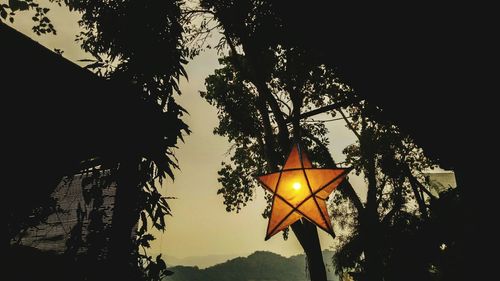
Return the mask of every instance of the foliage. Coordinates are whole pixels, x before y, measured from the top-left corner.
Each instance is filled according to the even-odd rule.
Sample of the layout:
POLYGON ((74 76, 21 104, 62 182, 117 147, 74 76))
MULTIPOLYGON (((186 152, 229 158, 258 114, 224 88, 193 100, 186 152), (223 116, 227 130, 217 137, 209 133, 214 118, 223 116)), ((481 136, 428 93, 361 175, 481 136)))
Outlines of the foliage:
MULTIPOLYGON (((460 253, 459 245, 461 222, 457 216, 460 206, 460 191, 458 188, 441 194, 439 199, 432 199, 429 205, 431 217, 425 220, 412 212, 403 211, 392 219, 390 223, 382 225, 384 237, 380 242, 384 259, 384 275, 386 280, 458 280, 462 278, 457 275, 459 271, 457 267, 459 263, 460 253)), ((362 272, 364 264, 362 257, 363 249, 362 238, 359 233, 355 233, 336 253, 334 261, 339 272, 343 269, 348 272, 362 272)))
POLYGON ((434 163, 425 157, 424 153, 413 141, 410 137, 404 134, 394 125, 377 120, 376 116, 380 114, 379 109, 364 102, 357 106, 350 107, 347 111, 351 118, 344 118, 348 126, 358 138, 357 142, 347 147, 344 151, 346 155, 346 162, 353 167, 358 175, 363 175, 367 183, 367 200, 357 220, 350 219, 332 204, 333 211, 345 220, 352 220, 346 224, 353 230, 342 239, 342 244, 335 256, 335 262, 339 273, 353 271, 367 274, 367 262, 366 251, 371 243, 378 243, 378 255, 385 270, 383 274, 387 280, 399 280, 409 274, 420 280, 429 280, 432 265, 430 256, 438 249, 434 242, 422 239, 423 229, 429 222, 429 203, 435 198, 429 194, 424 195, 425 183, 423 172, 434 167, 434 163), (411 252, 412 259, 400 260, 403 248, 407 256, 411 252), (373 241, 367 236, 376 237, 377 241, 373 241), (368 229, 365 225, 372 225, 368 229))
POLYGON ((165 277, 173 275, 173 272, 167 269, 166 263, 162 259, 160 254, 155 258, 154 262, 151 257, 147 255, 143 255, 140 261, 140 267, 145 268, 145 280, 158 281, 164 280, 165 277))
POLYGON ((59 206, 57 200, 49 196, 48 196, 38 202, 37 206, 32 209, 28 210, 24 212, 9 212, 9 221, 14 222, 9 225, 7 232, 8 238, 9 236, 9 241, 14 241, 17 245, 27 232, 29 228, 35 227, 41 223, 46 223, 49 216, 59 210, 59 206))
POLYGON ((32 19, 34 23, 32 28, 33 32, 38 35, 47 34, 52 34, 56 35, 57 33, 55 29, 48 16, 50 9, 40 5, 37 0, 9 0, 8 3, 0 4, 0 22, 4 21, 8 19, 12 23, 14 22, 14 18, 17 12, 27 11, 33 13, 32 19))
POLYGON ((182 27, 180 23, 182 1, 91 1, 69 0, 65 2, 70 9, 82 13, 82 18, 79 23, 83 30, 77 38, 83 49, 93 55, 95 59, 88 64, 87 68, 108 79, 121 81, 127 84, 133 84, 144 101, 156 107, 162 119, 160 123, 164 127, 152 128, 147 137, 155 142, 134 152, 139 159, 141 195, 138 199, 138 211, 140 215, 142 227, 138 232, 135 243, 137 247, 136 255, 140 268, 145 268, 144 277, 149 280, 157 280, 168 273, 164 263, 159 256, 155 261, 144 252, 139 251, 138 247, 149 247, 149 242, 155 238, 146 232, 150 224, 156 229, 164 230, 165 224, 164 217, 170 214, 167 198, 160 194, 159 189, 166 177, 174 178, 173 169, 178 168, 174 154, 174 150, 178 139, 183 140, 183 133, 189 133, 188 126, 180 119, 186 111, 175 102, 174 93, 180 94, 178 83, 181 76, 187 76, 183 66, 187 62, 185 57, 187 52, 183 46, 182 27))
MULTIPOLYGON (((272 171, 268 167, 268 159, 264 151, 264 137, 263 118, 258 109, 258 95, 257 90, 250 80, 244 78, 244 74, 234 69, 230 62, 230 58, 226 57, 219 61, 224 66, 206 79, 207 92, 202 92, 201 96, 218 108, 219 125, 214 129, 214 133, 222 136, 226 136, 232 144, 230 163, 222 163, 222 167, 219 173, 219 181, 222 186, 217 193, 224 195, 224 203, 228 211, 239 211, 247 202, 253 198, 254 190, 258 185, 255 179, 255 175, 272 171)), ((333 71, 325 69, 324 65, 309 66, 302 80, 302 85, 292 86, 298 79, 295 71, 290 69, 297 66, 292 65, 293 60, 297 55, 293 50, 288 52, 280 48, 275 53, 276 65, 269 88, 275 99, 280 102, 281 112, 272 112, 273 135, 278 135, 278 127, 274 114, 280 114, 282 118, 289 118, 291 114, 291 102, 289 89, 294 87, 305 96, 305 104, 303 108, 307 110, 331 103, 339 91, 347 91, 334 77, 333 71)), ((305 137, 304 141, 312 156, 319 166, 324 165, 328 160, 322 148, 329 143, 326 137, 327 130, 324 124, 320 122, 310 123, 303 122, 301 126, 305 137)), ((278 151, 273 157, 283 157, 278 151)), ((243 57, 238 58, 244 62, 243 57)))
MULTIPOLYGON (((300 48, 287 46, 276 40, 281 32, 280 18, 276 16, 273 6, 275 2, 246 0, 240 1, 209 0, 201 2, 200 9, 207 15, 216 19, 224 38, 217 44, 220 54, 226 46, 229 50, 223 69, 206 80, 207 92, 204 97, 219 109, 220 122, 215 132, 232 139, 232 156, 231 163, 223 163, 223 167, 219 172, 219 181, 223 186, 218 192, 223 194, 226 209, 238 211, 252 198, 253 191, 257 185, 254 176, 263 172, 276 171, 282 163, 292 144, 302 139, 303 147, 307 147, 313 159, 326 162, 317 165, 334 164, 322 141, 328 141, 320 134, 327 129, 319 122, 301 125, 297 121, 302 110, 322 104, 330 104, 328 100, 336 92, 348 92, 347 88, 340 87, 341 83, 330 83, 337 78, 321 64, 312 53, 303 52, 300 48), (226 92, 235 91, 236 97, 226 98, 226 92), (254 100, 254 106, 239 102, 254 100), (239 128, 242 132, 234 132, 233 128, 239 128), (322 84, 319 80, 327 82, 322 84)), ((308 256, 308 270, 312 280, 324 280, 326 272, 321 258, 317 232, 305 221, 293 224, 292 228, 308 256)), ((269 216, 269 204, 262 216, 269 216)), ((270 200, 271 196, 267 194, 265 199, 270 200)), ((285 239, 288 233, 284 231, 285 239)))
MULTIPOLYGON (((321 59, 297 46, 290 45, 279 35, 282 24, 279 14, 271 1, 240 1, 236 6, 232 1, 208 0, 201 2, 201 8, 206 9, 206 14, 217 19, 223 33, 228 53, 221 61, 222 67, 206 79, 207 92, 201 94, 207 101, 218 109, 220 123, 213 133, 228 137, 232 143, 230 163, 223 163, 218 175, 221 186, 218 193, 223 195, 227 211, 239 211, 253 196, 256 183, 252 176, 275 169, 276 163, 281 163, 292 135, 298 135, 291 125, 299 107, 301 113, 348 100, 355 100, 354 90, 341 82, 334 69, 321 63, 321 59), (266 119, 269 119, 270 128, 266 128, 266 119), (273 147, 267 152, 265 146, 273 147)), ((395 126, 379 118, 382 114, 378 108, 364 102, 350 106, 348 110, 339 112, 351 130, 358 138, 358 142, 345 149, 346 163, 354 167, 356 174, 364 176, 368 185, 366 202, 361 202, 359 194, 335 193, 333 211, 342 228, 341 245, 336 255, 339 271, 361 271, 377 279, 376 273, 392 262, 391 252, 399 246, 396 241, 413 236, 428 217, 430 195, 425 192, 426 188, 422 172, 432 167, 433 163, 426 158, 421 149, 395 126), (398 234, 407 232, 409 236, 398 234)), ((334 164, 326 148, 328 141, 326 128, 323 123, 303 119, 300 124, 302 141, 306 143, 317 165, 334 164)), ((430 265, 427 258, 413 264, 412 272, 428 276, 430 265)), ((331 116, 335 117, 335 112, 330 111, 331 116)))
MULTIPOLYGON (((149 124, 144 124, 145 135, 133 136, 138 139, 149 140, 145 145, 132 148, 127 156, 99 155, 92 159, 83 159, 85 169, 97 167, 102 170, 110 170, 111 176, 96 175, 88 176, 89 183, 84 185, 84 194, 87 204, 93 206, 88 214, 91 219, 87 241, 77 240, 78 222, 74 229, 70 243, 88 243, 91 250, 88 254, 99 260, 106 258, 106 244, 109 237, 109 226, 103 223, 102 212, 99 208, 102 201, 102 190, 115 180, 114 175, 120 168, 120 161, 135 159, 140 176, 137 218, 141 217, 143 228, 147 229, 151 226, 161 230, 165 228, 164 217, 170 213, 167 198, 161 195, 159 188, 167 177, 174 179, 173 169, 179 168, 174 153, 177 142, 190 132, 187 125, 181 119, 186 112, 175 100, 175 94, 180 94, 179 81, 181 76, 188 77, 183 66, 187 61, 188 50, 184 47, 183 28, 181 22, 181 11, 183 2, 177 0, 127 1, 69 0, 51 0, 81 14, 80 26, 83 30, 76 38, 83 50, 93 55, 94 59, 88 61, 87 68, 107 79, 119 82, 138 94, 141 101, 155 110, 158 127, 153 127, 149 124)), ((33 30, 38 34, 55 31, 46 14, 49 10, 41 7, 35 0, 11 0, 8 5, 2 5, 0 12, 4 20, 7 12, 14 17, 16 11, 32 10, 37 13, 32 20, 39 23, 33 30)), ((137 251, 136 255, 140 266, 145 266, 148 277, 155 272, 159 274, 164 271, 161 262, 153 260, 137 251)), ((151 238, 145 231, 139 231, 137 245, 147 246, 151 238)), ((69 249, 74 253, 78 245, 74 245, 69 249)))

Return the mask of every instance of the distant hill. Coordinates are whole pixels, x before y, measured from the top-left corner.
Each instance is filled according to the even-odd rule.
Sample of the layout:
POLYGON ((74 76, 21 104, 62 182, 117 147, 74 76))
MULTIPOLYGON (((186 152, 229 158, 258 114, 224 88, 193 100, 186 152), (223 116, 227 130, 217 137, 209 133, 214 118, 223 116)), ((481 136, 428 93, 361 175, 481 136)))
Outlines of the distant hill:
MULTIPOLYGON (((194 266, 177 266, 170 268, 175 274, 165 279, 167 281, 303 281, 307 280, 306 275, 305 259, 304 255, 299 255, 288 258, 282 256, 271 252, 262 251, 258 251, 246 257, 240 257, 203 269, 194 266)), ((324 259, 327 263, 328 279, 334 281, 338 281, 338 277, 334 274, 334 270, 330 261, 333 254, 331 251, 323 251, 324 259)))
POLYGON ((216 265, 238 257, 247 256, 248 254, 239 254, 217 255, 193 256, 178 258, 171 256, 165 256, 166 261, 169 266, 196 266, 202 269, 216 265))

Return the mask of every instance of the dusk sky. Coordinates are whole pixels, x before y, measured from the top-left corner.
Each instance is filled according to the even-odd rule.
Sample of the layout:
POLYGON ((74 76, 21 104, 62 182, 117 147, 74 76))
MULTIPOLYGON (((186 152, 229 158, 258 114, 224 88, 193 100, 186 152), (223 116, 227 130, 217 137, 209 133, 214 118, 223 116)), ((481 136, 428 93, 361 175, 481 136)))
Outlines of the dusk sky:
MULTIPOLYGON (((166 256, 180 259, 195 256, 220 255, 228 256, 247 255, 257 250, 266 250, 288 256, 303 252, 292 233, 287 241, 283 240, 282 235, 276 235, 268 241, 264 241, 267 222, 261 215, 266 203, 263 197, 263 190, 259 188, 254 200, 238 214, 226 212, 222 197, 216 194, 218 188, 217 173, 230 145, 226 139, 212 134, 213 129, 218 123, 216 110, 200 97, 199 91, 204 89, 204 79, 218 67, 218 56, 214 50, 207 50, 189 63, 186 68, 190 82, 184 80, 181 84, 183 95, 177 98, 179 102, 191 115, 184 117, 192 132, 176 153, 181 169, 175 173, 175 182, 167 181, 162 188, 165 195, 179 198, 169 201, 174 215, 167 218, 167 229, 165 233, 154 233, 158 240, 153 244, 152 253, 162 253, 166 256)), ((82 51, 75 41, 75 35, 80 31, 77 23, 78 14, 69 12, 67 8, 48 3, 46 6, 52 7, 49 15, 57 31, 58 36, 50 35, 38 36, 31 32, 32 22, 30 13, 19 13, 12 26, 52 50, 56 48, 63 50, 65 58, 82 65, 78 60, 91 57, 82 51)), ((343 121, 328 122, 330 133, 330 151, 337 162, 343 161, 342 149, 354 141, 354 137, 344 125, 343 121)), ((322 247, 326 249, 331 248, 335 240, 319 229, 322 247)), ((350 176, 351 182, 356 189, 364 187, 363 180, 350 176)), ((0 0, 0 4, 7 1, 0 0)))

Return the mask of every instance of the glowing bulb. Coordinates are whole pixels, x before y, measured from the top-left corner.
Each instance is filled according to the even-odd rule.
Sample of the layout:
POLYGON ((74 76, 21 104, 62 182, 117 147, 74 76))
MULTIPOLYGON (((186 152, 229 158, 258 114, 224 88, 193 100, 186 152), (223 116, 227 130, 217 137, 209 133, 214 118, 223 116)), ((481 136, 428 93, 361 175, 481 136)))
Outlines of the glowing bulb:
POLYGON ((299 182, 295 182, 296 183, 293 183, 292 187, 294 188, 292 189, 299 190, 301 188, 301 184, 299 182))

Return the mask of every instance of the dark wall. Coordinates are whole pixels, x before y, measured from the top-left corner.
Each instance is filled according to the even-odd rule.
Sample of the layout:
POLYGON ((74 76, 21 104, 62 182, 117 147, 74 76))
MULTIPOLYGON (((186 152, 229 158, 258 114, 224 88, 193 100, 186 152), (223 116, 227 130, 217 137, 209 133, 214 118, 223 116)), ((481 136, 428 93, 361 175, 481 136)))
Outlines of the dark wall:
POLYGON ((95 157, 104 157, 118 161, 122 157, 147 145, 150 128, 160 121, 155 110, 143 102, 137 92, 130 86, 104 80, 61 57, 7 26, 0 24, 0 55, 1 66, 0 86, 2 97, 4 127, 2 134, 7 156, 4 160, 7 166, 5 189, 7 191, 3 206, 12 211, 17 211, 35 206, 39 200, 51 193, 63 175, 71 174, 80 169, 80 161, 95 157))

